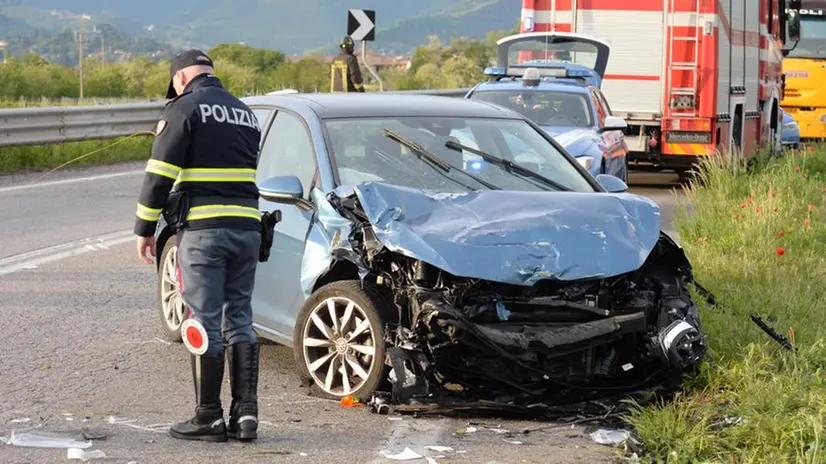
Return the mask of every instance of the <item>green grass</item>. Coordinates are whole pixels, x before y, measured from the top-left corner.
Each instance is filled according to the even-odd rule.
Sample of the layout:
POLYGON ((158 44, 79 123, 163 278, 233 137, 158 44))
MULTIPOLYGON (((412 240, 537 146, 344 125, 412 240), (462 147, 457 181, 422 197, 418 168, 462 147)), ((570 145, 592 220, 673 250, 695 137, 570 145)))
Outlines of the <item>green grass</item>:
POLYGON ((94 165, 109 164, 121 162, 145 160, 149 158, 152 144, 154 137, 146 136, 136 136, 132 138, 108 140, 76 142, 62 144, 15 147, 0 147, 0 173, 5 174, 32 171, 41 171, 53 169, 78 158, 83 157, 67 166, 94 165))
POLYGON ((80 99, 72 98, 50 99, 6 99, 0 98, 0 109, 24 108, 33 107, 71 106, 108 105, 114 104, 137 103, 146 103, 151 102, 151 99, 145 98, 88 98, 80 99))
POLYGON ((717 297, 718 306, 701 306, 702 323, 710 344, 709 356, 698 374, 688 380, 685 391, 675 400, 637 408, 628 418, 646 448, 644 462, 690 463, 701 462, 742 463, 826 463, 826 436, 823 429, 826 418, 826 262, 826 148, 820 147, 814 152, 760 160, 747 172, 737 172, 717 161, 702 165, 702 182, 692 183, 685 199, 692 204, 691 212, 682 204, 675 224, 698 280, 717 297), (790 338, 799 351, 791 353, 767 336, 749 319, 752 314, 761 316, 780 333, 790 338), (726 418, 743 418, 738 425, 724 424, 726 418))

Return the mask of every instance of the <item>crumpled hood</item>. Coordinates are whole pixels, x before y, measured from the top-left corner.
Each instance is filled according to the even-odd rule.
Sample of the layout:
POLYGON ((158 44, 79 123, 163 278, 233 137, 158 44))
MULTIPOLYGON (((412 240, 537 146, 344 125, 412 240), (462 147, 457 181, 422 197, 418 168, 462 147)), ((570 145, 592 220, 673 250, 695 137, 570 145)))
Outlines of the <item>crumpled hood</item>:
POLYGON ((367 181, 354 189, 378 239, 390 250, 428 263, 456 276, 529 286, 542 279, 572 280, 615 276, 638 269, 657 243, 660 231, 660 213, 657 204, 645 198, 631 194, 547 192, 483 191, 461 194, 428 194, 418 190, 367 181))

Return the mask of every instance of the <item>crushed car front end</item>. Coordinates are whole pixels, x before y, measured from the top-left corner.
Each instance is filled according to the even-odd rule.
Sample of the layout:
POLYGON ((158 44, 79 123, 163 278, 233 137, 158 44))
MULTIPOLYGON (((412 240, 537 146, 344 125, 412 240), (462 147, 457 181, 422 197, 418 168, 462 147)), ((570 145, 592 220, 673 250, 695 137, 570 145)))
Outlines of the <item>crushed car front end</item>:
POLYGON ((679 246, 659 229, 659 210, 655 203, 637 195, 484 191, 465 194, 433 194, 377 183, 365 183, 351 190, 341 189, 328 196, 329 205, 347 221, 337 223, 330 256, 355 263, 364 282, 385 289, 399 318, 385 333, 393 404, 440 402, 449 397, 467 404, 505 405, 519 408, 552 407, 621 393, 678 385, 683 373, 699 364, 706 348, 697 310, 688 290, 693 280, 691 266, 679 246))

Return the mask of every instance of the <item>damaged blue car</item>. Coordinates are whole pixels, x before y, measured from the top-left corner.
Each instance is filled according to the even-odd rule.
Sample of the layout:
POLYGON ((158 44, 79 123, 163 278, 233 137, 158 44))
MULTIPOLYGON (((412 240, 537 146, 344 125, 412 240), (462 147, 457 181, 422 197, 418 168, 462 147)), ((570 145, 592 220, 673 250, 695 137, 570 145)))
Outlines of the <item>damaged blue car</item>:
MULTIPOLYGON (((293 348, 299 374, 315 394, 333 399, 349 395, 366 398, 386 396, 389 404, 422 404, 451 397, 466 404, 553 405, 678 382, 682 374, 700 363, 706 348, 696 306, 691 297, 692 269, 681 248, 660 230, 660 208, 649 199, 626 192, 624 181, 608 175, 591 176, 560 144, 538 126, 520 114, 486 102, 431 96, 367 94, 297 94, 245 98, 264 130, 257 174, 262 211, 281 210, 269 261, 259 265, 253 299, 255 328, 262 337, 293 348), (465 163, 470 155, 476 160, 472 169, 465 163)), ((175 290, 175 235, 161 222, 157 231, 159 313, 169 339, 180 340, 179 328, 186 312, 175 290)))

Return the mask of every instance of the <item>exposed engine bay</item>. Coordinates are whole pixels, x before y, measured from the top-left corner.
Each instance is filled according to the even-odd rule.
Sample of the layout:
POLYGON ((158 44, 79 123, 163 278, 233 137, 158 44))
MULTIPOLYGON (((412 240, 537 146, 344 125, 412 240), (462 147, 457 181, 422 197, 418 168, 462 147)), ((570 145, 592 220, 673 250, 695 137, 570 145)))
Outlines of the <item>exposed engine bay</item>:
POLYGON ((379 392, 373 400, 374 408, 424 413, 434 410, 490 409, 521 414, 542 415, 555 407, 645 390, 678 386, 684 373, 697 365, 706 353, 705 337, 701 330, 698 312, 688 290, 693 281, 692 269, 681 248, 665 234, 661 234, 640 268, 614 276, 567 280, 543 278, 528 286, 469 277, 460 277, 397 250, 392 252, 377 236, 377 221, 370 221, 357 195, 330 199, 335 209, 354 224, 334 258, 357 264, 363 280, 385 291, 392 320, 387 327, 388 393, 379 392))

